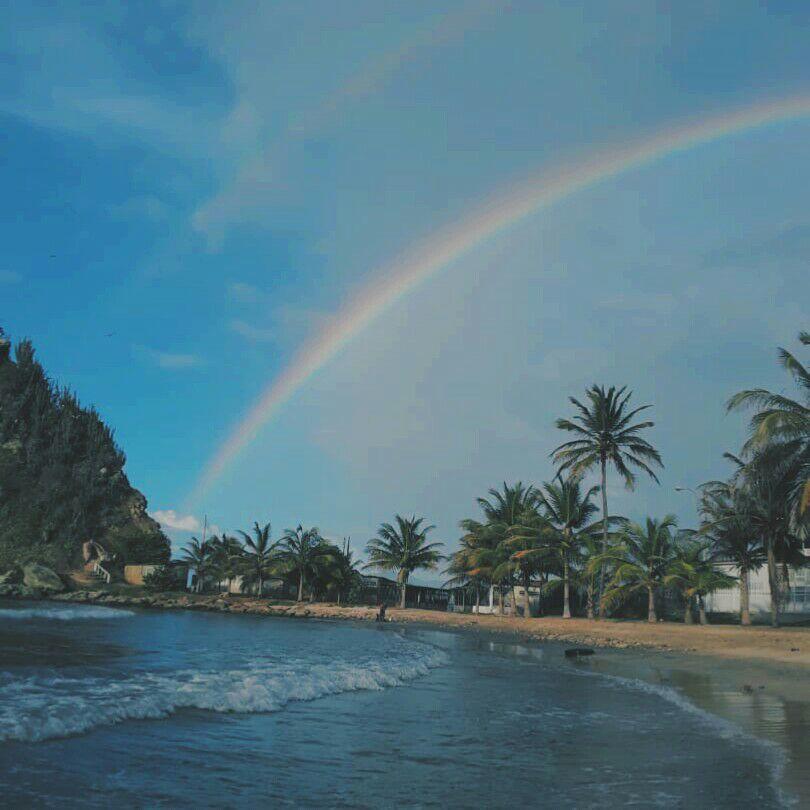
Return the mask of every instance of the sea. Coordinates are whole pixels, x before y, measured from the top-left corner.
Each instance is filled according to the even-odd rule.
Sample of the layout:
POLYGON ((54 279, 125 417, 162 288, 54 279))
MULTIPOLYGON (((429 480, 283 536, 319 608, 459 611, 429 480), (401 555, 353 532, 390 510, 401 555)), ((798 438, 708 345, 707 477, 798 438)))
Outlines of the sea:
POLYGON ((603 674, 587 659, 569 660, 558 645, 522 646, 499 642, 486 635, 376 624, 227 615, 187 611, 141 611, 73 604, 0 603, 0 803, 4 807, 419 807, 432 808, 571 807, 776 808, 791 803, 780 783, 783 755, 778 746, 750 735, 731 723, 700 710, 673 687, 603 674))

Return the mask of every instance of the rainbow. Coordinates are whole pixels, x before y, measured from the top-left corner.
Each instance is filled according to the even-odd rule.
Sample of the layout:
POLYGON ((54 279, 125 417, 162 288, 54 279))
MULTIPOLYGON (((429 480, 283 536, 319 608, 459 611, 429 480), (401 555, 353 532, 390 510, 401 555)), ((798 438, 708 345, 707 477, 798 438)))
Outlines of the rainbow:
POLYGON ((244 417, 235 426, 207 464, 189 499, 189 505, 197 505, 223 473, 252 441, 260 430, 307 382, 371 323, 419 285, 500 232, 527 217, 593 185, 674 154, 761 126, 810 117, 810 94, 762 102, 669 127, 645 138, 574 161, 551 172, 544 171, 504 193, 491 198, 471 213, 435 234, 372 274, 372 280, 339 310, 324 328, 297 352, 285 370, 273 379, 244 417))

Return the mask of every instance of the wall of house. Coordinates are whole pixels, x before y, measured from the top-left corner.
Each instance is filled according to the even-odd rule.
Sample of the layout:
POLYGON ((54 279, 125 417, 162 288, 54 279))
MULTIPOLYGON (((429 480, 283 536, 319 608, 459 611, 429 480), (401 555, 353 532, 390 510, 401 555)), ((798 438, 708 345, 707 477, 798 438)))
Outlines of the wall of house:
MULTIPOLYGON (((787 600, 781 606, 781 612, 788 614, 810 614, 810 567, 790 570, 790 586, 787 600)), ((763 566, 755 572, 749 573, 749 591, 750 611, 753 616, 768 614, 770 610, 770 589, 768 581, 767 567, 763 566)), ((727 613, 738 613, 740 609, 740 595, 739 584, 735 584, 732 588, 721 590, 710 595, 705 599, 708 612, 727 613)), ((721 564, 720 568, 732 576, 739 577, 739 570, 731 564, 721 564)))
POLYGON ((136 585, 143 585, 145 576, 160 566, 150 564, 142 565, 124 565, 124 581, 129 584, 136 585))

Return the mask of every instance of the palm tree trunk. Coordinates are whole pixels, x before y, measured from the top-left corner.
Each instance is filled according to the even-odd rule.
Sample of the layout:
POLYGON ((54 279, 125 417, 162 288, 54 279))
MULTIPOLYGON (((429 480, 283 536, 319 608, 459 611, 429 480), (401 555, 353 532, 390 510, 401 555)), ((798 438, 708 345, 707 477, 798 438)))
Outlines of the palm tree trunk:
POLYGON ((708 625, 708 622, 705 605, 705 602, 702 595, 698 595, 699 620, 701 625, 708 625))
MULTIPOLYGON (((605 554, 608 546, 608 525, 607 523, 608 507, 606 487, 606 475, 607 463, 604 454, 601 458, 601 478, 602 512, 603 523, 602 532, 602 553, 605 554)), ((598 597, 598 617, 601 618, 604 612, 604 607, 602 604, 602 596, 604 592, 604 575, 605 563, 603 559, 600 570, 598 597)))
POLYGON ((297 600, 299 602, 303 601, 304 576, 303 567, 299 573, 299 582, 297 600))
POLYGON ((741 625, 746 626, 750 626, 751 622, 750 611, 749 578, 749 572, 740 570, 740 615, 741 625))
POLYGON ((779 589, 774 549, 772 540, 769 538, 767 552, 767 565, 770 593, 771 615, 771 624, 775 627, 779 627, 779 589))
POLYGON ((593 620, 595 617, 594 602, 594 588, 595 584, 593 575, 591 576, 588 585, 586 597, 586 615, 588 619, 593 620))
POLYGON ((258 581, 258 595, 260 599, 263 595, 263 581, 262 577, 261 572, 259 572, 258 581))
POLYGON ((504 596, 503 585, 499 583, 498 589, 499 587, 499 607, 500 615, 503 616, 504 614, 504 596))
POLYGON ((528 619, 531 618, 531 607, 529 591, 530 583, 530 578, 527 570, 523 572, 524 588, 524 618, 528 619))
POLYGON ((686 603, 684 611, 684 623, 689 625, 694 624, 694 617, 692 607, 692 600, 691 596, 686 596, 686 603))
POLYGON ((476 583, 476 611, 475 609, 476 614, 480 614, 480 588, 478 583, 476 583))
POLYGON ((657 622, 657 619, 655 603, 655 592, 653 587, 648 587, 648 622, 657 622))
POLYGON ((407 581, 403 581, 401 585, 401 599, 400 606, 403 610, 406 606, 407 581))
POLYGON ((564 602, 563 607, 563 618, 567 619, 571 618, 570 606, 569 577, 569 568, 567 555, 563 553, 563 598, 564 602))

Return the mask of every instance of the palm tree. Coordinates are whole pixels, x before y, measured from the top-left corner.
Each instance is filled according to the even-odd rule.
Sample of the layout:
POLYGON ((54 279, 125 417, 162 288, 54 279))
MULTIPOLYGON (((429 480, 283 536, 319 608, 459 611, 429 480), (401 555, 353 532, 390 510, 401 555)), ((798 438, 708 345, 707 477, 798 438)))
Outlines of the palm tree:
POLYGON ((767 552, 761 540, 755 536, 751 525, 746 516, 750 510, 743 490, 723 482, 711 482, 702 488, 701 505, 700 509, 703 520, 699 534, 707 537, 711 545, 714 560, 733 563, 739 572, 740 604, 740 623, 746 626, 751 624, 750 611, 749 578, 751 573, 760 569, 767 561, 767 552))
POLYGON ((238 531, 244 541, 244 553, 246 581, 257 581, 257 591, 260 599, 263 595, 264 578, 269 572, 278 555, 278 551, 281 541, 270 543, 271 523, 267 522, 262 528, 256 521, 253 527, 253 537, 243 531, 238 531))
POLYGON ((448 585, 455 586, 468 583, 474 585, 476 592, 476 612, 480 611, 480 589, 491 585, 494 581, 493 572, 497 564, 494 551, 497 541, 490 527, 486 524, 473 519, 463 519, 458 526, 465 532, 460 541, 460 549, 451 556, 451 564, 445 572, 453 575, 448 585))
MULTIPOLYGON (((733 396, 727 404, 728 411, 747 407, 756 409, 750 423, 751 434, 743 449, 746 457, 774 443, 788 445, 799 455, 801 462, 797 470, 791 497, 791 510, 795 521, 802 519, 810 506, 810 373, 794 355, 784 348, 779 348, 779 362, 793 377, 805 402, 763 389, 744 390, 733 396)), ((803 345, 810 345, 810 332, 801 332, 798 338, 803 345)))
POLYGON ((542 555, 549 552, 558 559, 562 576, 554 582, 561 583, 563 590, 563 618, 571 618, 570 602, 571 572, 573 561, 579 556, 584 537, 593 535, 597 527, 590 519, 600 510, 590 499, 600 490, 595 485, 583 493, 579 478, 573 475, 564 480, 559 474, 554 481, 545 483, 537 492, 537 499, 543 513, 536 537, 539 543, 535 549, 518 552, 524 556, 542 555))
POLYGON ((339 605, 354 585, 358 582, 360 575, 357 569, 357 563, 354 561, 350 538, 344 538, 342 548, 335 548, 333 555, 334 562, 331 573, 331 584, 336 588, 339 605))
POLYGON ((298 585, 297 602, 303 601, 304 588, 308 577, 313 573, 314 566, 319 557, 326 553, 327 547, 320 535, 318 527, 313 527, 306 530, 300 525, 295 529, 287 529, 282 539, 283 549, 280 557, 298 576, 298 585))
POLYGON ((213 572, 221 586, 222 579, 231 579, 239 573, 240 564, 243 553, 243 548, 237 539, 223 532, 219 535, 213 535, 208 543, 210 553, 209 566, 209 572, 213 572))
POLYGON ((684 623, 693 624, 693 602, 697 599, 701 625, 708 624, 705 606, 705 597, 716 590, 733 587, 736 578, 721 572, 717 569, 708 554, 709 544, 697 542, 677 544, 673 551, 673 558, 664 579, 664 584, 676 586, 682 593, 685 602, 684 623))
POLYGON ((614 603, 636 592, 646 590, 648 595, 648 622, 657 622, 655 598, 657 591, 663 583, 673 557, 673 531, 678 524, 674 515, 668 515, 661 521, 648 517, 644 526, 631 522, 626 522, 618 543, 592 562, 600 565, 603 561, 600 557, 605 557, 615 565, 615 571, 602 598, 607 603, 614 603))
POLYGON ((778 627, 781 594, 789 585, 789 565, 803 566, 807 561, 801 550, 802 540, 789 517, 795 491, 795 482, 803 463, 802 454, 791 444, 785 443, 767 446, 757 452, 746 462, 728 453, 724 455, 738 466, 729 485, 742 491, 743 517, 754 535, 761 538, 765 549, 771 601, 771 624, 778 627))
POLYGON ((183 561, 189 564, 194 569, 197 579, 195 585, 195 592, 201 593, 204 587, 204 582, 211 556, 211 549, 207 541, 201 541, 193 536, 184 550, 183 561))
POLYGON ((377 536, 368 541, 366 549, 369 555, 369 563, 364 567, 395 571, 401 590, 401 607, 405 608, 407 583, 410 576, 416 569, 435 569, 443 558, 438 550, 442 542, 427 543, 427 536, 435 527, 431 525, 423 526, 424 518, 405 518, 396 514, 395 519, 396 527, 389 523, 381 524, 377 536))
MULTIPOLYGON (((643 471, 659 484, 658 479, 651 465, 664 466, 657 450, 638 434, 654 425, 652 421, 632 422, 637 415, 652 406, 645 405, 629 410, 629 401, 633 392, 625 393, 626 387, 617 388, 592 385, 585 393, 590 404, 586 405, 573 397, 568 398, 578 411, 572 419, 557 419, 556 426, 560 429, 575 434, 576 438, 557 447, 551 454, 560 465, 560 473, 569 469, 574 476, 581 476, 598 466, 601 474, 602 514, 602 554, 608 551, 608 536, 607 468, 612 465, 624 480, 627 489, 632 490, 637 480, 633 468, 643 471)), ((600 596, 604 588, 604 571, 600 571, 599 590, 600 596)))
POLYGON ((512 486, 504 482, 500 491, 490 487, 488 491, 489 498, 480 497, 476 499, 484 513, 486 530, 488 537, 488 548, 480 554, 480 562, 490 570, 493 582, 499 583, 500 610, 503 614, 503 584, 511 585, 513 592, 513 604, 515 603, 514 592, 515 574, 521 574, 524 580, 525 592, 524 614, 526 618, 530 617, 528 582, 530 575, 527 565, 513 558, 515 549, 509 546, 512 536, 519 527, 530 522, 536 514, 534 489, 519 481, 512 486))
MULTIPOLYGON (((500 580, 508 578, 512 582, 513 596, 515 579, 523 584, 524 595, 523 614, 524 618, 531 618, 531 605, 530 588, 533 575, 539 575, 546 581, 550 573, 558 573, 555 558, 546 535, 549 530, 548 521, 533 508, 526 510, 521 518, 522 524, 510 527, 506 538, 499 545, 498 552, 507 554, 494 571, 495 578, 500 580)), ((542 614, 542 599, 539 607, 542 614)))

